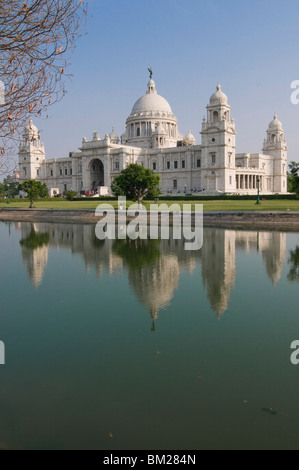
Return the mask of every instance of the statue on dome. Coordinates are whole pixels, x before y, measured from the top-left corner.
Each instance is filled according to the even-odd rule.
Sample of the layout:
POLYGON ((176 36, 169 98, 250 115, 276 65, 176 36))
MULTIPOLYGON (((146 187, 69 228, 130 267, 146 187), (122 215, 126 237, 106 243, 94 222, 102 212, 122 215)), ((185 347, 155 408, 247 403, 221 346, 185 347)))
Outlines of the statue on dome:
POLYGON ((149 69, 148 67, 148 70, 150 74, 150 79, 151 81, 153 74, 151 66, 149 69))

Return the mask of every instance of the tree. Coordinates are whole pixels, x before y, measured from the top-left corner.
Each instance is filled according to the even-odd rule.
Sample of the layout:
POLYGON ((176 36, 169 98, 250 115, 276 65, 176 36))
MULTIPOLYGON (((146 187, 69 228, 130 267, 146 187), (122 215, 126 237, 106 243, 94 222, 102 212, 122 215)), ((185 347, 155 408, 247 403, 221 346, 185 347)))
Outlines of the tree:
POLYGON ((290 172, 288 172, 288 191, 291 192, 296 192, 297 195, 299 195, 299 163, 292 161, 289 165, 290 172))
POLYGON ((119 176, 115 178, 111 186, 113 193, 117 196, 123 195, 129 199, 135 201, 140 205, 144 196, 150 193, 159 193, 159 189, 160 175, 155 174, 151 169, 143 167, 137 164, 130 164, 126 169, 122 170, 119 176))
POLYGON ((27 193, 27 196, 30 202, 30 208, 34 208, 34 201, 38 199, 39 198, 44 198, 48 197, 48 189, 45 183, 31 179, 26 181, 24 181, 21 185, 20 183, 19 189, 27 193))
POLYGON ((14 181, 9 181, 5 178, 3 181, 3 183, 0 183, 0 196, 9 197, 15 197, 19 192, 19 183, 14 181))
POLYGON ((73 201, 77 194, 77 192, 72 190, 66 190, 63 192, 63 196, 69 201, 73 201))
POLYGON ((5 155, 13 142, 28 121, 30 115, 40 116, 49 105, 61 99, 65 93, 65 77, 70 76, 66 73, 66 69, 78 38, 85 23, 86 15, 86 6, 84 0, 1 0, 0 7, 0 131, 1 138, 0 145, 0 157, 5 155))

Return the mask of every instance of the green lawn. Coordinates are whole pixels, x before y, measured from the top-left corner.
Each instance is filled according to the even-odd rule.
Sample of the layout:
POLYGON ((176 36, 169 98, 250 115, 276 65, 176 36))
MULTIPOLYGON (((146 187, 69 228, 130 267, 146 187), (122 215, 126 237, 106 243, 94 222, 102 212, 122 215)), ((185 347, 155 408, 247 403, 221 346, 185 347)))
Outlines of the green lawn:
MULTIPOLYGON (((214 200, 212 201, 202 201, 203 207, 205 211, 258 211, 299 211, 299 200, 269 200, 263 201, 258 205, 253 201, 249 200, 239 201, 241 200, 234 201, 214 200)), ((93 201, 72 201, 49 199, 35 202, 35 208, 40 209, 94 209, 101 203, 97 200, 93 201)), ((15 200, 8 204, 7 205, 6 200, 0 199, 0 208, 28 208, 30 203, 26 200, 15 200)), ((181 208, 187 202, 182 200, 183 201, 161 201, 160 204, 164 203, 168 205, 175 204, 179 204, 181 208)), ((118 201, 112 201, 110 202, 104 201, 101 204, 108 208, 110 203, 116 209, 118 205, 118 201)), ((186 204, 191 204, 191 210, 194 210, 195 204, 200 204, 200 201, 192 202, 186 204)), ((144 204, 148 210, 151 201, 145 201, 144 204)), ((129 201, 127 205, 131 204, 129 201)))

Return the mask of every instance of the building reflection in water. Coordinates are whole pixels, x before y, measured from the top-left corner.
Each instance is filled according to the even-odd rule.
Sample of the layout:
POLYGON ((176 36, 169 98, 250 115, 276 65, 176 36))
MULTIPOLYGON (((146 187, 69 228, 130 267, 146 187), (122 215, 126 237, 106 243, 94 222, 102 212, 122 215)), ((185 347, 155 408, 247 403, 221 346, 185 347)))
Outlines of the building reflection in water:
POLYGON ((275 285, 281 276, 287 253, 286 244, 286 233, 226 230, 218 228, 205 228, 203 247, 198 251, 185 251, 183 240, 98 240, 95 236, 95 225, 73 224, 19 223, 14 226, 21 231, 21 245, 22 257, 32 283, 37 287, 41 283, 48 259, 50 247, 58 250, 64 248, 82 256, 87 271, 94 268, 99 278, 105 272, 109 275, 114 275, 124 270, 127 274, 129 283, 140 303, 146 307, 152 319, 152 329, 154 330, 159 311, 169 306, 179 285, 180 275, 186 270, 192 273, 197 265, 201 265, 203 283, 212 309, 216 312, 218 319, 228 308, 231 292, 234 286, 236 274, 236 250, 261 252, 266 272, 272 284, 275 285), (48 234, 48 242, 41 244, 42 237, 36 247, 23 242, 34 234, 48 234))

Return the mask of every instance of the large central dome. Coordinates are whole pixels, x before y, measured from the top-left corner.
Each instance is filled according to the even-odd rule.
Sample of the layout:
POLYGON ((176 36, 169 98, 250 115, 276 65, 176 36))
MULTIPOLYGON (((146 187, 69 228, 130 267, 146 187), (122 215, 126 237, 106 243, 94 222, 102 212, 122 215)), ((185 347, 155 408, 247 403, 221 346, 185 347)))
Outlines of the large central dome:
POLYGON ((122 136, 122 143, 143 148, 164 147, 176 147, 179 136, 177 125, 177 121, 167 100, 158 94, 156 88, 155 83, 151 77, 147 86, 146 94, 137 100, 132 109, 131 113, 126 122, 126 131, 122 136))
POLYGON ((166 99, 159 95, 157 93, 155 86, 155 82, 151 79, 148 84, 148 88, 146 94, 137 100, 132 109, 131 115, 133 115, 142 112, 164 112, 168 114, 173 114, 170 106, 166 99))

